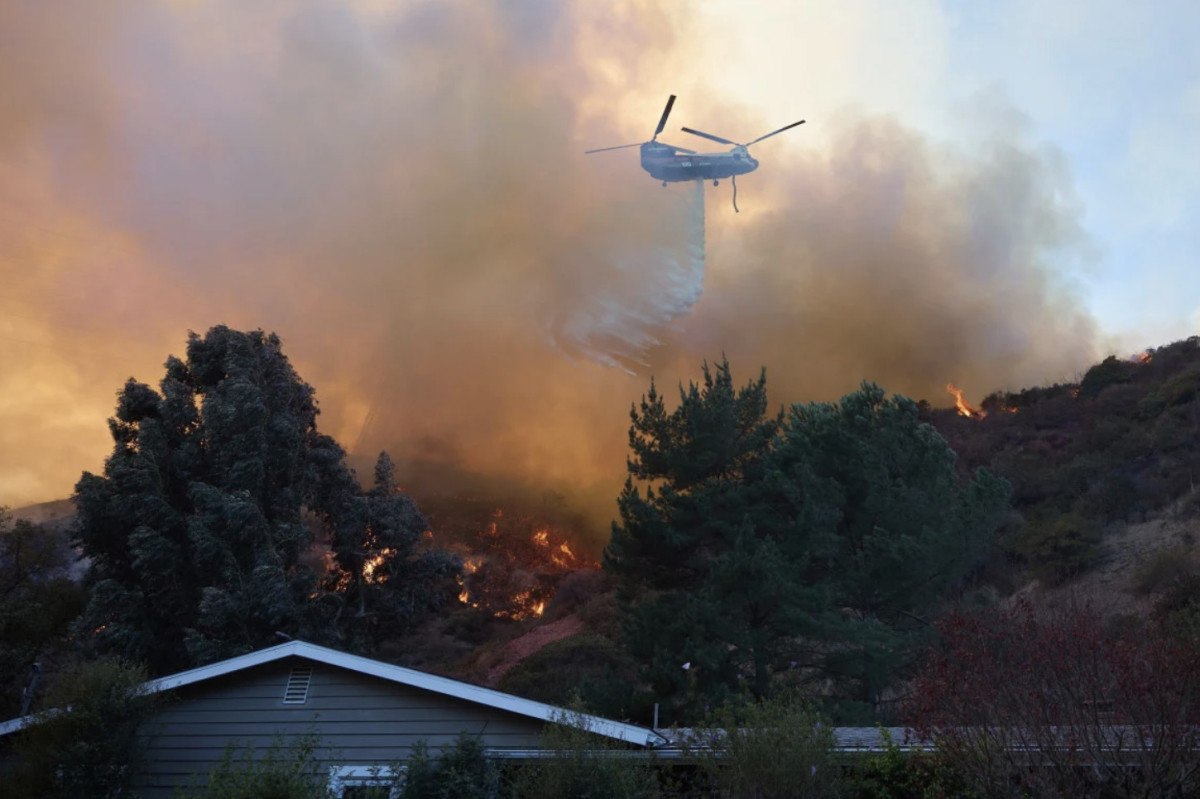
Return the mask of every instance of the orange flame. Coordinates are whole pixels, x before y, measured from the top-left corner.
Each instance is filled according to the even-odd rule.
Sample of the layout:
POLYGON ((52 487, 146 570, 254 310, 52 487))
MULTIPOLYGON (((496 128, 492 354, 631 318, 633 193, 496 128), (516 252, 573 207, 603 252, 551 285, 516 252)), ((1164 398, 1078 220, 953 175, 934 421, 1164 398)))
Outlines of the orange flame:
POLYGON ((545 547, 549 546, 549 533, 547 529, 544 528, 535 532, 532 537, 533 542, 540 546, 545 547))
POLYGON ((959 415, 970 418, 982 419, 986 416, 986 412, 971 406, 963 399, 963 391, 950 382, 946 387, 946 391, 955 397, 956 408, 959 415))
POLYGON ((376 555, 366 560, 363 567, 363 576, 366 582, 370 583, 375 582, 385 582, 387 575, 382 572, 377 579, 374 574, 378 568, 385 563, 387 559, 395 555, 395 550, 391 548, 385 548, 376 555))

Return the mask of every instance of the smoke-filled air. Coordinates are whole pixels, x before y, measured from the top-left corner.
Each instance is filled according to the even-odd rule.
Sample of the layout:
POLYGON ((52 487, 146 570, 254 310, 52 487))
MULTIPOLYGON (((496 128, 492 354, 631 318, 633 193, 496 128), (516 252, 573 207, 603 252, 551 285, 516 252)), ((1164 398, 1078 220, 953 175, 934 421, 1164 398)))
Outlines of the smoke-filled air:
POLYGON ((1091 257, 1069 171, 1057 151, 1039 141, 1000 98, 981 96, 968 142, 935 137, 894 116, 855 110, 855 97, 814 109, 805 97, 820 75, 797 79, 792 108, 756 109, 706 84, 703 17, 682 3, 500 2, 35 3, 3 0, 0 17, 0 505, 67 497, 83 469, 98 470, 110 446, 105 420, 126 377, 157 383, 167 354, 182 353, 187 334, 219 324, 277 332, 300 375, 317 389, 321 428, 368 462, 386 448, 401 466, 401 481, 464 481, 562 493, 604 527, 623 476, 630 407, 655 379, 665 388, 696 377, 702 361, 728 356, 739 382, 767 367, 771 403, 836 398, 867 378, 892 390, 948 406, 947 381, 977 400, 992 390, 1072 378, 1097 355, 1099 333, 1063 270, 1091 257), (738 181, 740 214, 733 213, 728 185, 660 184, 639 170, 635 149, 584 156, 584 149, 647 139, 670 93, 680 95, 665 140, 696 147, 677 126, 690 124, 744 141, 802 116, 808 124, 755 147, 763 167, 738 181))

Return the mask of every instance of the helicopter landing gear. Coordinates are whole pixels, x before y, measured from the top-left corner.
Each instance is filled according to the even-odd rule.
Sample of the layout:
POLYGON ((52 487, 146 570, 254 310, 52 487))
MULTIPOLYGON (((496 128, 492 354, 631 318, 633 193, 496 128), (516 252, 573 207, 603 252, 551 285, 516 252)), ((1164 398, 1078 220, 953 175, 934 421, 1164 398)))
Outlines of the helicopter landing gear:
POLYGON ((663 182, 662 180, 662 186, 665 187, 668 185, 668 182, 664 180, 663 182))
POLYGON ((719 185, 719 180, 714 179, 713 182, 713 186, 715 187, 719 185))

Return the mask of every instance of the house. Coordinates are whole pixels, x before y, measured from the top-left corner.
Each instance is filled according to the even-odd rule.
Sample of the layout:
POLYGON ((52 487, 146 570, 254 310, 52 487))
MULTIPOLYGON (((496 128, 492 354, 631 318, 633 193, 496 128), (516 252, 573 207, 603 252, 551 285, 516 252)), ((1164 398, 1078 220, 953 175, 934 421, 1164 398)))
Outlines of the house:
MULTIPOLYGON (((541 734, 547 723, 569 723, 584 726, 593 733, 642 751, 667 745, 667 738, 651 729, 584 714, 569 714, 564 709, 497 691, 299 641, 293 641, 147 682, 143 687, 148 694, 169 693, 170 699, 145 724, 146 741, 136 782, 139 794, 147 799, 171 797, 179 787, 196 783, 217 765, 230 748, 266 750, 281 740, 312 736, 319 740, 316 755, 338 795, 351 795, 350 787, 392 776, 392 768, 406 760, 415 745, 422 740, 433 750, 455 742, 461 733, 477 737, 495 760, 537 758, 541 734)), ((31 716, 0 723, 0 737, 14 733, 36 720, 31 716)))

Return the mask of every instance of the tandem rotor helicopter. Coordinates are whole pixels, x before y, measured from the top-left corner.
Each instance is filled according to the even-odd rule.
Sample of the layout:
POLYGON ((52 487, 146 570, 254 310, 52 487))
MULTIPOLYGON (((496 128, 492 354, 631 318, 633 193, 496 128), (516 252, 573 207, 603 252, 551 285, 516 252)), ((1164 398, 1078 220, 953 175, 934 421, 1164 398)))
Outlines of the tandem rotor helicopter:
POLYGON ((587 150, 585 154, 589 154, 640 146, 641 167, 653 177, 661 181, 664 187, 670 182, 712 179, 714 187, 723 178, 730 178, 733 185, 733 201, 735 212, 738 211, 736 199, 737 195, 736 176, 754 171, 760 162, 748 154, 748 147, 804 123, 805 119, 794 122, 743 144, 688 127, 681 128, 685 132, 723 144, 733 145, 729 152, 703 153, 657 141, 658 135, 662 133, 677 96, 670 95, 652 138, 644 142, 587 150))

